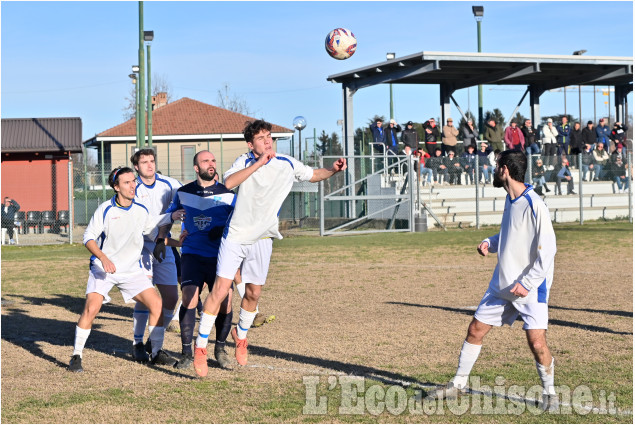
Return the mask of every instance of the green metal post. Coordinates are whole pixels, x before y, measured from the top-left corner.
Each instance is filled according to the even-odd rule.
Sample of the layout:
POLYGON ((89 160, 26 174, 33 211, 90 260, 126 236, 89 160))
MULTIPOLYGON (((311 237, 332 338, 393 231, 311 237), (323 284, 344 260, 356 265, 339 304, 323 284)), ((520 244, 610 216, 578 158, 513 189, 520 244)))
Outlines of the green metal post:
POLYGON ((140 83, 138 77, 135 81, 135 110, 136 132, 136 144, 137 148, 139 148, 141 141, 140 113, 141 108, 140 103, 139 91, 140 83))
MULTIPOLYGON (((478 104, 479 126, 479 134, 482 141, 483 138, 484 131, 483 112, 483 89, 482 85, 478 85, 478 104)), ((477 34, 478 52, 481 53, 481 21, 477 19, 477 34)))
POLYGON ((146 142, 145 131, 146 127, 145 122, 145 109, 144 105, 145 91, 145 57, 143 45, 144 40, 143 19, 143 1, 139 1, 139 51, 138 49, 139 57, 139 106, 140 104, 139 113, 140 137, 137 148, 142 148, 146 142))
POLYGON ((221 168, 221 174, 225 173, 224 172, 223 166, 224 162, 223 141, 223 136, 224 135, 220 134, 220 153, 221 165, 220 170, 221 168))
POLYGON ((87 169, 86 146, 82 145, 83 152, 84 172, 84 187, 85 209, 85 216, 87 221, 85 222, 88 222, 88 213, 87 200, 88 198, 87 193, 88 189, 87 184, 88 176, 87 169))
POLYGON ((102 192, 102 201, 105 201, 106 197, 106 189, 105 184, 106 186, 105 175, 105 170, 104 149, 104 145, 103 140, 100 141, 101 145, 101 170, 102 192))
POLYGON ((152 101, 151 78, 151 47, 149 43, 147 46, 147 85, 148 89, 147 92, 147 103, 148 125, 148 147, 152 148, 153 144, 152 139, 152 101))

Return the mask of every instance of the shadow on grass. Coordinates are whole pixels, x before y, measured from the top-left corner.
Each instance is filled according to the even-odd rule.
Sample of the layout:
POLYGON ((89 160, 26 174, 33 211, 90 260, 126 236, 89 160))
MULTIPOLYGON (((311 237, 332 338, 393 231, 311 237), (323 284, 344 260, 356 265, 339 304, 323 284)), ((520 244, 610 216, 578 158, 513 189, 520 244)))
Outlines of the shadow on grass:
POLYGON ((603 310, 593 309, 581 308, 563 307, 550 305, 548 309, 553 309, 573 311, 579 311, 593 313, 597 313, 602 314, 619 316, 626 317, 633 317, 633 312, 624 311, 616 310, 603 310))
MULTIPOLYGON (((66 369, 69 364, 59 360, 42 349, 41 342, 67 348, 69 361, 70 359, 74 342, 76 322, 67 321, 42 317, 31 317, 28 311, 18 308, 3 307, 4 311, 1 320, 1 339, 7 342, 20 347, 32 354, 57 366, 66 369)), ((85 347, 123 360, 134 362, 131 353, 131 340, 120 337, 103 331, 104 326, 99 323, 94 323, 85 347)), ((170 366, 161 367, 155 366, 150 366, 151 368, 176 377, 195 379, 192 375, 184 374, 178 372, 170 366)), ((84 299, 76 297, 65 297, 64 299, 70 306, 71 311, 77 310, 78 318, 84 303, 84 299)), ((100 322, 99 314, 95 322, 100 322)), ((84 360, 90 365, 90 359, 84 360)), ((34 299, 29 296, 24 299, 34 299)))
POLYGON ((403 385, 405 382, 417 385, 438 385, 429 381, 421 382, 412 376, 405 375, 367 366, 348 363, 299 354, 291 353, 260 346, 249 345, 249 353, 275 358, 298 363, 305 365, 309 365, 332 370, 355 376, 365 376, 387 383, 403 385))
MULTIPOLYGON (((549 325, 563 326, 590 331, 595 332, 600 332, 621 335, 632 335, 632 332, 625 332, 615 331, 609 328, 592 325, 587 325, 579 323, 557 319, 549 319, 549 325)), ((472 316, 474 315, 475 310, 462 308, 456 308, 443 306, 425 305, 412 303, 398 302, 386 302, 387 304, 400 305, 411 307, 437 309, 472 316)), ((616 311, 590 310, 590 312, 594 312, 610 314, 627 313, 627 312, 616 311)), ((516 320, 519 321, 523 321, 519 316, 516 320)), ((569 308, 560 308, 564 310, 569 308)), ((582 311, 586 311, 586 309, 581 309, 582 311)), ((628 314, 632 317, 632 313, 628 314)), ((550 308, 554 308, 551 305, 550 308)))
MULTIPOLYGON (((49 297, 37 297, 17 295, 12 294, 10 298, 19 298, 26 302, 36 305, 48 305, 63 308, 79 316, 83 310, 85 302, 85 298, 76 297, 65 294, 53 294, 49 297)), ((131 320, 132 318, 134 304, 125 305, 123 306, 110 303, 102 305, 99 315, 106 313, 122 317, 122 320, 131 320)))

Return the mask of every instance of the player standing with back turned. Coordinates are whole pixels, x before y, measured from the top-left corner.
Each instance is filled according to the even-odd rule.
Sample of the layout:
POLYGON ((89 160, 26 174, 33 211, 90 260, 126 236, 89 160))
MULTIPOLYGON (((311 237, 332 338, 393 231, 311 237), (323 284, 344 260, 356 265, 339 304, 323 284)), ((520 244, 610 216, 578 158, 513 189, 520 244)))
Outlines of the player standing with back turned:
POLYGON ((446 398, 455 398, 466 389, 470 373, 479 355, 484 337, 493 326, 512 325, 519 314, 523 321, 528 343, 534 357, 543 388, 542 408, 557 409, 558 401, 554 386, 554 360, 546 343, 546 332, 548 325, 548 302, 550 289, 553 281, 554 259, 556 252, 556 240, 548 209, 540 197, 534 191, 532 186, 524 184, 524 178, 527 167, 527 157, 520 151, 506 150, 498 156, 493 186, 505 188, 507 195, 499 234, 486 239, 476 248, 483 257, 493 252, 498 254, 498 262, 487 290, 480 303, 468 328, 468 332, 460 353, 458 369, 454 378, 444 387, 431 392, 428 397, 435 399, 446 398))

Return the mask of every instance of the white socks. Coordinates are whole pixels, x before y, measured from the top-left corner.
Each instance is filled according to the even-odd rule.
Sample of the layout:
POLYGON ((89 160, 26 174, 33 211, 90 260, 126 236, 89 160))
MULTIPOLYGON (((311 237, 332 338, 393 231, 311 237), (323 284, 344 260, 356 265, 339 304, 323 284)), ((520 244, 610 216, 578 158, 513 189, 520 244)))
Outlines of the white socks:
POLYGON ((238 324, 236 329, 237 331, 237 337, 240 339, 246 339, 247 333, 254 321, 257 311, 250 312, 245 310, 241 307, 239 315, 239 319, 238 324))
POLYGON ((209 335, 212 329, 216 319, 217 315, 212 315, 206 312, 203 312, 200 319, 199 330, 198 329, 199 334, 196 340, 196 348, 205 348, 207 347, 209 335))
POLYGON ((548 394, 552 395, 556 394, 555 392, 554 383, 555 367, 554 358, 552 357, 551 363, 549 367, 546 367, 540 363, 536 362, 536 367, 543 386, 543 394, 548 394))
POLYGON ((83 329, 77 326, 76 327, 75 338, 73 355, 78 355, 82 358, 82 352, 84 348, 87 339, 92 329, 83 329))
POLYGON ((161 350, 163 345, 164 339, 164 326, 148 326, 149 334, 149 339, 151 343, 152 349, 151 358, 155 357, 159 350, 161 350))
POLYGON ((467 384, 470 373, 481 351, 481 345, 474 345, 464 341, 459 358, 459 362, 456 374, 452 381, 456 387, 465 388, 467 384))
POLYGON ((133 315, 133 332, 134 344, 138 343, 143 342, 143 339, 147 322, 148 322, 149 312, 145 305, 141 303, 137 302, 134 308, 133 315))

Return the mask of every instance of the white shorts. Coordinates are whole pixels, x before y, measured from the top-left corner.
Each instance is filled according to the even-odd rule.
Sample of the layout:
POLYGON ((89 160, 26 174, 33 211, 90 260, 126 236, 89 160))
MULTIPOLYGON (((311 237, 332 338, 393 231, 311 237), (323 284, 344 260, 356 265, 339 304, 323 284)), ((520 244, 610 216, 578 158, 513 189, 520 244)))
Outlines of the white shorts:
POLYGON ((271 238, 261 239, 254 243, 245 245, 236 243, 223 238, 219 250, 216 274, 221 277, 233 280, 238 269, 240 268, 243 282, 258 285, 264 285, 267 277, 271 257, 273 240, 271 238))
POLYGON ((494 326, 501 326, 504 324, 511 326, 520 314, 524 324, 523 329, 548 329, 548 304, 539 302, 524 304, 507 300, 497 297, 488 289, 482 299, 474 315, 476 319, 483 323, 494 326))
POLYGON ((113 286, 117 286, 121 293, 126 303, 130 302, 135 296, 147 289, 153 288, 152 283, 146 275, 143 269, 139 268, 138 271, 130 273, 118 273, 110 274, 103 271, 97 267, 91 267, 87 284, 86 295, 90 293, 97 293, 106 297, 113 286))
POLYGON ((166 254, 164 259, 160 262, 154 257, 152 252, 145 248, 142 251, 142 258, 141 260, 142 266, 147 276, 151 279, 153 284, 158 284, 175 286, 178 285, 177 269, 176 267, 175 258, 171 247, 166 247, 166 254))

